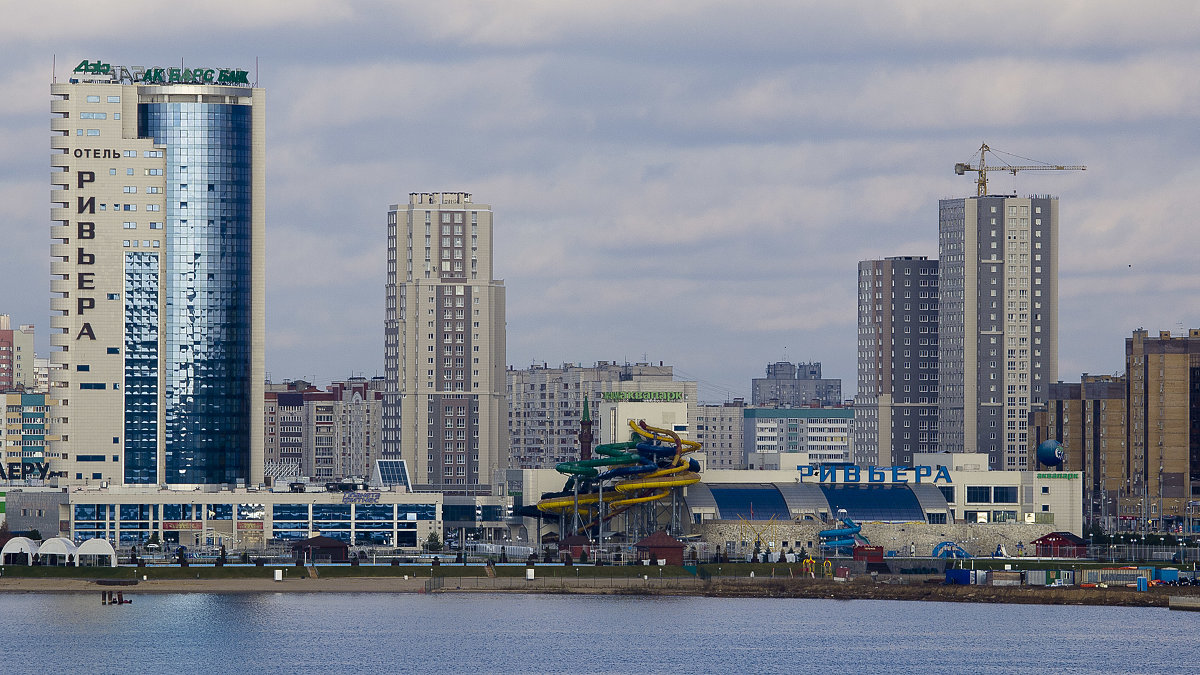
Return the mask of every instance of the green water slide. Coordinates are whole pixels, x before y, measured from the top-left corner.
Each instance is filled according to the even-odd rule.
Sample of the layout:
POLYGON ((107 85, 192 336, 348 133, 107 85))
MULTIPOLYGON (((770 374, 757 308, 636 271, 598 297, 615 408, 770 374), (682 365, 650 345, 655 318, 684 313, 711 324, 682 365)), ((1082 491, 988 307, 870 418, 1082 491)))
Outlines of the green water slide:
POLYGON ((599 474, 595 467, 619 466, 638 463, 640 457, 636 450, 636 442, 624 442, 599 445, 594 449, 594 453, 605 456, 594 459, 560 463, 555 466, 556 471, 564 474, 589 478, 594 477, 599 474), (625 452, 630 450, 635 450, 635 452, 625 452))

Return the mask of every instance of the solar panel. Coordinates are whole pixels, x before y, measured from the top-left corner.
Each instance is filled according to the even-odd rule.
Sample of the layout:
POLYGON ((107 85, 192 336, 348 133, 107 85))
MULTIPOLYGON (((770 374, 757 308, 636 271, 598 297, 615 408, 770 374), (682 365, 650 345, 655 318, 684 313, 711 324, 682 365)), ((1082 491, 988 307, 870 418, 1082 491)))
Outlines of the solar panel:
POLYGON ((382 486, 389 486, 400 485, 411 491, 411 486, 405 460, 391 459, 382 459, 376 460, 375 467, 376 473, 382 486))

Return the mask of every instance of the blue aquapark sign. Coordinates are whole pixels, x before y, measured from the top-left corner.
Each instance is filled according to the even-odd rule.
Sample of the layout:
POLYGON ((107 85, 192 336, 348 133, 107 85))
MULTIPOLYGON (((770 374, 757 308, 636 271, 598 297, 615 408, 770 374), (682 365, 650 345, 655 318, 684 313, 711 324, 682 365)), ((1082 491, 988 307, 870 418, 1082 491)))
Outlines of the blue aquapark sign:
POLYGON ((882 484, 891 483, 895 484, 931 482, 952 483, 948 470, 944 466, 933 467, 924 465, 912 467, 897 466, 885 467, 850 465, 828 465, 817 468, 812 466, 798 466, 801 477, 816 477, 819 482, 865 483, 882 484))

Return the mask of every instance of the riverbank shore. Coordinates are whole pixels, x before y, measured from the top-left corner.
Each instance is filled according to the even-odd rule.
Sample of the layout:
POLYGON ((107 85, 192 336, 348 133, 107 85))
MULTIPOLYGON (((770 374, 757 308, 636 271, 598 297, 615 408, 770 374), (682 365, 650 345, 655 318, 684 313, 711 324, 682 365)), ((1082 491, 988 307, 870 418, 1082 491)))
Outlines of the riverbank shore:
POLYGON ((737 598, 769 598, 918 601, 1149 607, 1167 607, 1171 596, 1200 597, 1200 587, 1157 587, 1145 592, 1124 588, 948 586, 937 583, 876 583, 866 578, 843 583, 824 579, 718 578, 707 580, 680 578, 588 578, 542 577, 531 580, 508 577, 491 578, 483 577, 345 577, 311 578, 294 572, 281 582, 266 578, 200 579, 152 579, 119 585, 102 584, 95 580, 63 578, 57 579, 8 577, 0 579, 0 593, 95 593, 120 590, 128 599, 147 593, 496 593, 673 596, 695 596, 737 598))

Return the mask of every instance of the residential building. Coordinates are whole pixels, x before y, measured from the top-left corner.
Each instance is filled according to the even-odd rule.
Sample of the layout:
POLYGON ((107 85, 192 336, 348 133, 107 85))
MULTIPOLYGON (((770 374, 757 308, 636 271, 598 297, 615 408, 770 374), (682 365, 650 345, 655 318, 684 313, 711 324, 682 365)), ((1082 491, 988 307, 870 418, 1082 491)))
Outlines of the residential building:
POLYGON ((387 219, 388 247, 385 318, 385 375, 387 383, 383 401, 383 457, 407 460, 414 487, 451 493, 488 495, 500 490, 508 460, 507 403, 505 388, 505 287, 493 275, 493 213, 490 206, 473 202, 470 194, 461 192, 411 193, 407 204, 390 205, 387 219))
POLYGON ((984 196, 941 200, 939 217, 938 414, 938 442, 943 449, 955 452, 987 452, 991 469, 1024 469, 1029 465, 1028 420, 1031 407, 1046 401, 1048 385, 1058 380, 1058 199, 1050 196, 984 196))
POLYGON ((372 475, 373 463, 381 457, 381 422, 384 379, 355 377, 345 381, 335 382, 322 391, 302 380, 268 385, 265 394, 265 473, 277 483, 307 478, 321 483, 348 478, 364 479, 372 475))
POLYGON ((817 362, 794 364, 790 362, 782 361, 766 365, 766 378, 752 378, 752 405, 757 406, 797 407, 812 405, 834 406, 843 404, 841 379, 823 379, 821 363, 817 362))
POLYGON ((744 419, 743 442, 745 457, 744 462, 748 469, 787 468, 801 464, 844 463, 853 462, 852 430, 855 411, 851 407, 815 408, 747 408, 743 410, 744 419), (791 453, 804 453, 803 457, 791 453))
POLYGON ((911 466, 914 453, 935 452, 938 448, 938 262, 922 256, 899 256, 876 260, 860 261, 858 268, 858 380, 854 406, 854 444, 856 461, 883 466, 911 466))
POLYGON ((745 401, 737 397, 733 401, 720 404, 701 404, 695 407, 695 421, 692 425, 692 438, 703 444, 702 451, 705 455, 708 469, 744 469, 745 455, 743 434, 745 401))
POLYGON ((1084 515, 1086 522, 1114 532, 1123 522, 1127 528, 1138 516, 1138 509, 1129 507, 1137 502, 1132 499, 1128 455, 1127 379, 1122 375, 1093 375, 1084 374, 1079 383, 1058 382, 1047 386, 1047 401, 1032 412, 1030 437, 1031 453, 1044 441, 1053 440, 1061 444, 1064 453, 1063 464, 1058 467, 1031 462, 1039 471, 1082 472, 1084 515))
POLYGON ((382 402, 387 380, 381 377, 370 378, 353 377, 345 381, 332 383, 329 388, 334 395, 335 439, 335 472, 338 477, 371 477, 376 460, 382 459, 382 402))
POLYGON ((48 393, 49 389, 49 382, 50 362, 48 357, 36 357, 34 360, 34 377, 35 383, 32 391, 38 393, 48 393))
POLYGON ((17 390, 32 391, 36 385, 34 341, 34 325, 21 325, 15 329, 11 327, 9 315, 0 314, 0 392, 17 390))
POLYGON ((39 482, 49 478, 49 460, 56 455, 54 444, 59 439, 51 432, 50 421, 58 412, 58 402, 41 393, 8 392, 0 394, 0 398, 4 403, 4 415, 0 429, 0 447, 3 453, 0 481, 19 484, 30 480, 39 482))
POLYGON ((1138 329, 1125 341, 1126 369, 1128 392, 1127 495, 1121 497, 1121 512, 1136 512, 1141 520, 1152 522, 1159 527, 1197 516, 1189 511, 1200 497, 1200 329, 1190 329, 1186 335, 1173 336, 1166 330, 1152 338, 1146 330, 1138 329))
POLYGON ((84 60, 67 81, 51 84, 51 398, 60 401, 61 414, 52 424, 52 432, 61 436, 59 456, 51 461, 68 482, 183 486, 262 484, 263 450, 265 175, 265 92, 249 83, 247 71, 234 69, 125 67, 84 60))
POLYGON ((594 438, 602 438, 607 421, 599 417, 601 403, 624 398, 628 400, 678 400, 686 403, 690 414, 696 407, 697 383, 675 380, 672 366, 648 363, 620 364, 610 361, 600 361, 589 367, 568 363, 552 368, 544 364, 517 369, 510 366, 506 372, 506 386, 509 408, 510 468, 553 468, 558 462, 580 460, 579 436, 585 398, 590 403, 594 438))

